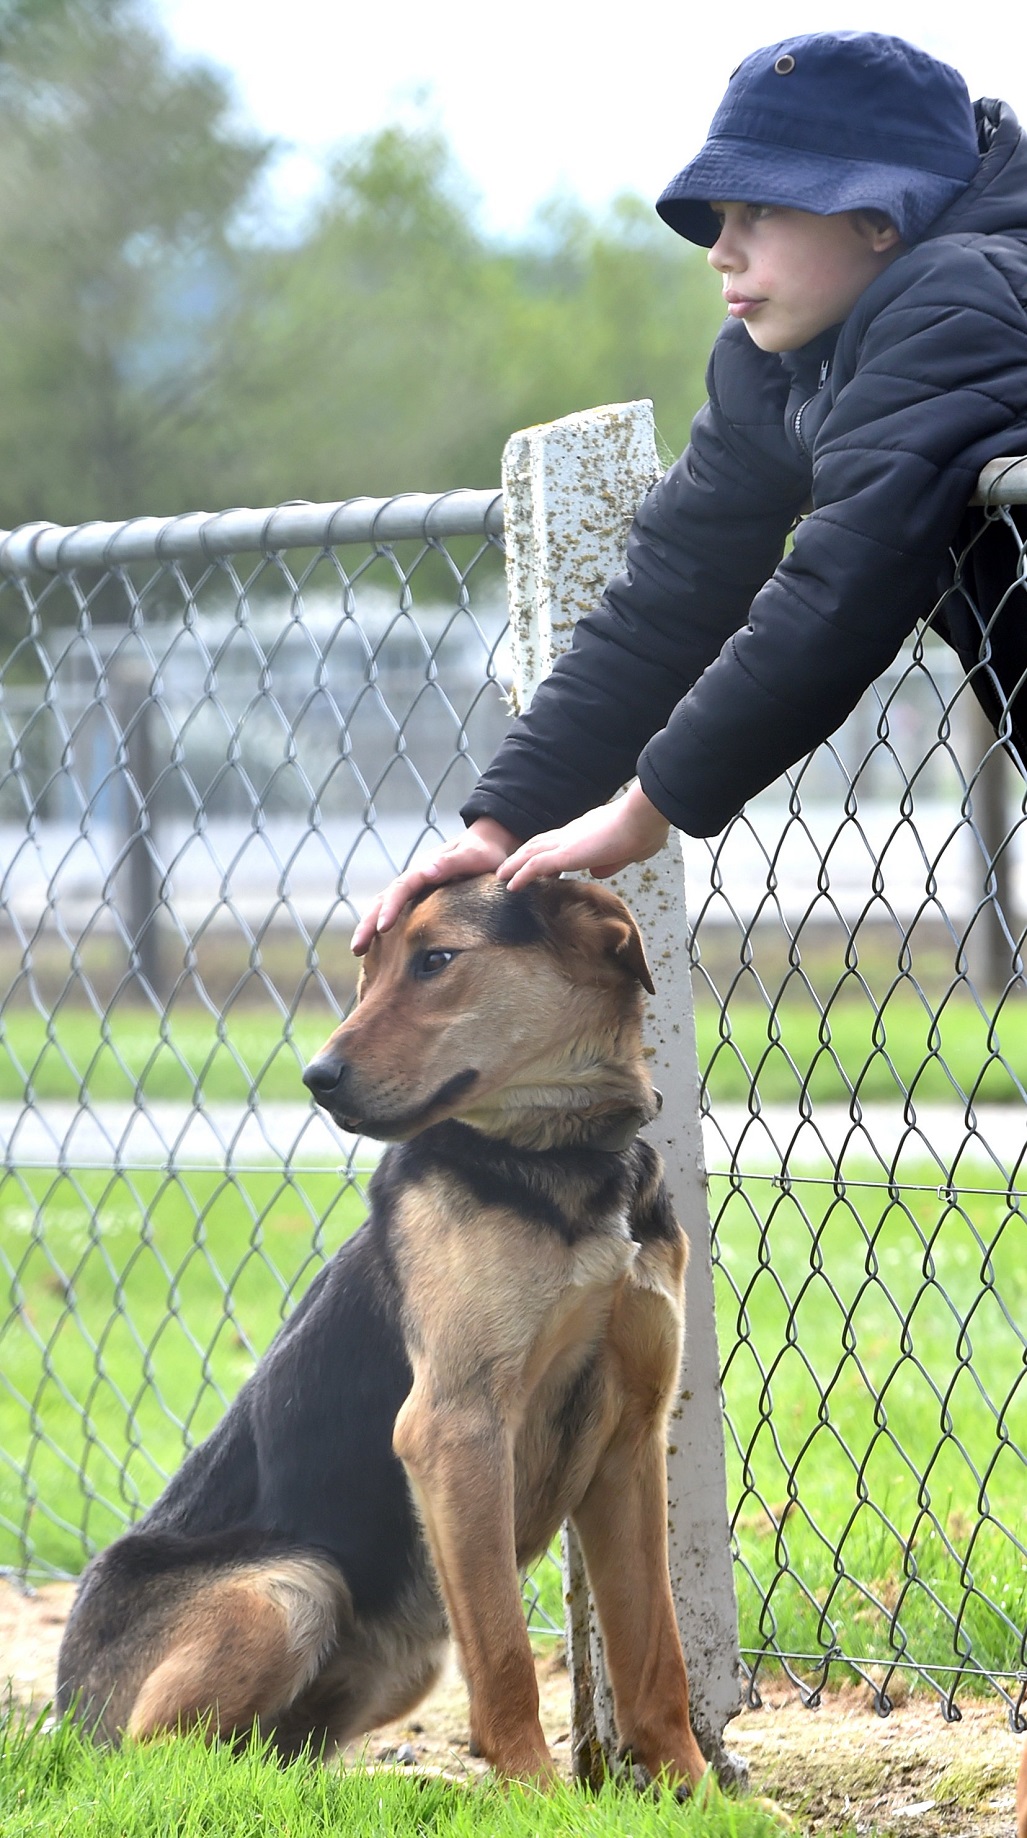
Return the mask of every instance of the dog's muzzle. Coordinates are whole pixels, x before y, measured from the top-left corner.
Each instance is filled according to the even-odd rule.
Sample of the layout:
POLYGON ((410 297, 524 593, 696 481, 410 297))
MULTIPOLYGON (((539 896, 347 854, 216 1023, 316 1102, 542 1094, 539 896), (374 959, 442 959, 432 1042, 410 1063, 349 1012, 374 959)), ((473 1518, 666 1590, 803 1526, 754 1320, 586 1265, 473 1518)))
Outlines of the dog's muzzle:
POLYGON ((336 1124, 345 1129, 365 1132, 385 1138, 399 1138, 414 1134, 432 1120, 432 1114, 455 1103, 478 1081, 478 1071, 469 1068, 452 1076, 429 1096, 406 1108, 395 1108, 395 1093, 392 1108, 368 1102, 367 1095, 355 1090, 351 1069, 347 1062, 331 1053, 324 1053, 313 1060, 302 1073, 303 1081, 319 1106, 328 1112, 336 1124))
POLYGON ((302 1072, 303 1082, 319 1105, 335 1113, 343 1107, 348 1075, 348 1068, 345 1062, 332 1055, 317 1056, 302 1072))

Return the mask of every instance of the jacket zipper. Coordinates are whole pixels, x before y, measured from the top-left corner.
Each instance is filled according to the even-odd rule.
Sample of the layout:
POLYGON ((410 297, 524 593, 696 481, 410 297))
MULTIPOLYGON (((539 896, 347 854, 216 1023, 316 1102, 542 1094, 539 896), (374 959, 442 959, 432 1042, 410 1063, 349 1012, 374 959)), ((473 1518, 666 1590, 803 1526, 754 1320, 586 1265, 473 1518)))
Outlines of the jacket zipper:
POLYGON ((807 457, 812 459, 812 452, 805 440, 802 433, 802 420, 806 411, 825 386, 830 366, 830 358, 824 358, 821 364, 817 387, 816 391, 800 405, 793 418, 793 430, 801 450, 807 457))

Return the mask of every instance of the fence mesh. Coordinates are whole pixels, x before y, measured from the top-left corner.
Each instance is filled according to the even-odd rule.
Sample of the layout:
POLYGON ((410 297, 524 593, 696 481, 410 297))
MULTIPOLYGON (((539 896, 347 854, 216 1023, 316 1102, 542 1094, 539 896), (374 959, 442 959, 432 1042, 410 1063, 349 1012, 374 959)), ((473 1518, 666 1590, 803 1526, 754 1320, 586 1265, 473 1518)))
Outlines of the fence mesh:
MULTIPOLYGON (((353 993, 348 940, 356 911, 429 834, 444 833, 507 721, 501 521, 496 493, 282 512, 252 533, 253 514, 21 536, 3 552, 0 803, 0 1267, 0 1562, 21 1577, 73 1572, 134 1517, 217 1417, 317 1267, 359 1219, 372 1145, 340 1139, 304 1099, 298 1073, 353 993)), ((1027 1556, 1020 1523, 1027 1442, 1023 1225, 1027 1019, 1021 956, 1027 890, 1024 783, 983 721, 953 655, 926 629, 837 735, 754 803, 712 844, 688 843, 686 859, 742 1639, 754 1690, 775 1661, 813 1698, 834 1666, 856 1668, 886 1710, 897 1669, 925 1678, 953 1716, 959 1689, 988 1680, 1016 1707, 1026 1677, 1027 1556)), ((1014 593, 1027 581, 1016 513, 1003 509, 1014 593)), ((536 1614, 559 1621, 559 1582, 541 1577, 536 1614)), ((966 597, 972 572, 964 556, 955 591, 966 597)))
MULTIPOLYGON (((714 844, 690 849, 691 944, 700 1034, 743 1641, 755 1683, 771 1657, 814 1697, 839 1657, 854 1664, 886 1710, 896 1677, 912 1670, 929 1681, 952 1716, 959 1686, 988 1677, 1018 1706, 1023 1686, 1026 1567, 1021 1514, 1027 1429, 1023 1247, 1025 1010, 1022 955, 1025 901, 1024 780, 991 731, 953 653, 926 629, 871 691, 842 731, 744 812, 714 844)), ((1024 546, 1014 511, 996 510, 987 540, 1004 535, 1011 595, 1024 595, 1024 546)), ((937 619, 972 591, 972 544, 937 619)))

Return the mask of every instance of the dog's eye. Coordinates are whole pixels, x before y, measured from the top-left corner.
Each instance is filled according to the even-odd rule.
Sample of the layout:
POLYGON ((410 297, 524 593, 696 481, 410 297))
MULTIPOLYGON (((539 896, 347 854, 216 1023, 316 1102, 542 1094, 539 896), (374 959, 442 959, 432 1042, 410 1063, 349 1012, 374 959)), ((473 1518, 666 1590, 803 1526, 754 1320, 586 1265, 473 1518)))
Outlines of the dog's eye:
POLYGON ((429 978, 444 970, 453 960, 458 953, 453 950, 440 948, 423 951, 414 959, 412 967, 414 975, 419 978, 429 978))

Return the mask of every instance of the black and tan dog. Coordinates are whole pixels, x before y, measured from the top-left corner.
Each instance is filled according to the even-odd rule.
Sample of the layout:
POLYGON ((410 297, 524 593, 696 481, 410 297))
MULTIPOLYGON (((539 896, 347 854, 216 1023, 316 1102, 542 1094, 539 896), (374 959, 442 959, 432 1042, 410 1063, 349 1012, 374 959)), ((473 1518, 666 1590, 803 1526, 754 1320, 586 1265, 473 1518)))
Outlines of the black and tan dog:
POLYGON ((104 1740, 148 1736, 196 1723, 227 1737, 258 1727, 286 1757, 308 1743, 321 1753, 411 1709, 435 1681, 451 1630, 469 1687, 473 1742, 505 1776, 551 1777, 517 1571, 544 1551, 565 1516, 576 1524, 602 1626, 623 1749, 652 1776, 694 1785, 705 1768, 690 1725, 687 1682, 667 1575, 665 1444, 681 1349, 685 1244, 666 1197, 657 1155, 635 1135, 657 1108, 641 1049, 641 986, 652 988, 640 939, 627 909, 609 891, 577 882, 546 882, 512 895, 490 878, 442 887, 413 905, 367 954, 358 1005, 303 1075, 315 1098, 343 1128, 394 1141, 371 1182, 371 1217, 319 1275, 212 1436, 190 1456, 153 1509, 87 1569, 61 1649, 58 1696, 104 1740))

